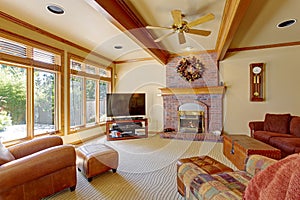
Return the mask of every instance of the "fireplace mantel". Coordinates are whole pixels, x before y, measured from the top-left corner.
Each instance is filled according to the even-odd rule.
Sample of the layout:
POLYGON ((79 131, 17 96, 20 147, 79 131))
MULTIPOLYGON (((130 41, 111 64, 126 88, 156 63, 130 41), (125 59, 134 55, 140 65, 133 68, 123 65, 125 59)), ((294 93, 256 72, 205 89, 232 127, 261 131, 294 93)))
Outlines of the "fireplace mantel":
POLYGON ((160 88, 161 91, 161 95, 169 95, 184 94, 188 95, 199 94, 224 94, 225 92, 226 87, 224 86, 213 86, 211 87, 190 88, 160 88))

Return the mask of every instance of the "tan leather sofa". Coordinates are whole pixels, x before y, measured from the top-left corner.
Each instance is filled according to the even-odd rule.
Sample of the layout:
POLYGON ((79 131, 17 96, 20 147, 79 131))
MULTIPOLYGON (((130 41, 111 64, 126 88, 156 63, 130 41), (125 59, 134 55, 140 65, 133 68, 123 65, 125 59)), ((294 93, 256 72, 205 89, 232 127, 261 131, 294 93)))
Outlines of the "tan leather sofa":
POLYGON ((30 200, 40 199, 67 188, 71 188, 71 191, 75 190, 77 181, 76 172, 76 156, 74 147, 71 145, 63 145, 62 139, 58 136, 46 136, 16 145, 8 148, 14 158, 12 161, 5 163, 0 166, 0 199, 11 200, 19 199, 30 200))

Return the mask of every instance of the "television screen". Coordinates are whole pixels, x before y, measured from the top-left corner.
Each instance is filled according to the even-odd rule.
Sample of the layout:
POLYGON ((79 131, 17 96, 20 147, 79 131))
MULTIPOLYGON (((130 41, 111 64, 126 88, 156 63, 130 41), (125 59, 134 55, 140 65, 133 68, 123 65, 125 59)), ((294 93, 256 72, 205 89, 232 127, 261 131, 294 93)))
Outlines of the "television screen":
POLYGON ((145 93, 108 93, 107 96, 107 117, 117 117, 138 116, 145 115, 145 93))

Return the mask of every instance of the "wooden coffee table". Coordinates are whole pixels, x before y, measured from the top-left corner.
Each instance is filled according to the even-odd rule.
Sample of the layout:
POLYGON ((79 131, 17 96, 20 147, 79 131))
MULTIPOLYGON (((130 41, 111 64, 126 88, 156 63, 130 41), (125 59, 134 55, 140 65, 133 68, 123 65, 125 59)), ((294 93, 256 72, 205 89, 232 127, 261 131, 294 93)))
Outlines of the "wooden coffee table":
POLYGON ((223 148, 223 154, 240 170, 245 170, 245 166, 248 158, 251 155, 256 154, 265 156, 271 158, 276 159, 280 159, 281 157, 281 151, 269 145, 250 137, 246 135, 224 135, 223 148))

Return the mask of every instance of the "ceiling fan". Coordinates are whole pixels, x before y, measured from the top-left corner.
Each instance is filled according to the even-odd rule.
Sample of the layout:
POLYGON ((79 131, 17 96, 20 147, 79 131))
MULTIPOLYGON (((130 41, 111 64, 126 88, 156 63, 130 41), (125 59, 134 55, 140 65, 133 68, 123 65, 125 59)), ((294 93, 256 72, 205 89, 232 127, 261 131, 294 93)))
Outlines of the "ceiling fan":
POLYGON ((186 41, 184 33, 196 34, 199 35, 206 36, 210 35, 211 31, 204 30, 192 29, 192 27, 193 27, 206 22, 214 19, 214 15, 210 13, 191 22, 186 22, 188 21, 183 20, 183 16, 181 12, 181 10, 172 10, 171 12, 173 20, 173 25, 170 27, 150 26, 146 26, 147 29, 162 29, 167 30, 165 29, 170 29, 173 31, 172 32, 165 34, 158 38, 153 41, 155 42, 159 42, 165 38, 175 33, 179 33, 178 34, 179 43, 182 44, 186 43, 186 41))

